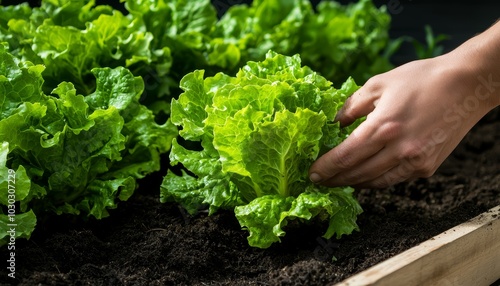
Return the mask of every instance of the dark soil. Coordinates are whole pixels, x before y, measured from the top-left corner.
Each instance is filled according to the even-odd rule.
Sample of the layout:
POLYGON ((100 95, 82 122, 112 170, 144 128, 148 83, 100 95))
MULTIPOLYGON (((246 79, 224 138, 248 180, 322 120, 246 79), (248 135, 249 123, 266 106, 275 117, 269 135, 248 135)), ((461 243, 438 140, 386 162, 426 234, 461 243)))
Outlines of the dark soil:
POLYGON ((30 241, 17 241, 16 258, 16 279, 7 278, 6 267, 7 252, 4 247, 0 253, 4 266, 0 267, 0 282, 22 285, 326 285, 340 281, 422 242, 493 207, 500 203, 500 113, 497 108, 481 121, 468 135, 433 177, 404 183, 382 190, 357 190, 357 196, 365 211, 359 218, 360 231, 341 239, 324 240, 321 236, 324 226, 307 226, 297 229, 289 229, 283 241, 264 251, 247 246, 246 235, 231 212, 223 212, 210 216, 204 213, 192 217, 173 204, 159 204, 158 186, 160 178, 150 177, 129 201, 121 203, 118 209, 112 211, 109 218, 84 222, 69 216, 56 216, 40 222, 30 241))

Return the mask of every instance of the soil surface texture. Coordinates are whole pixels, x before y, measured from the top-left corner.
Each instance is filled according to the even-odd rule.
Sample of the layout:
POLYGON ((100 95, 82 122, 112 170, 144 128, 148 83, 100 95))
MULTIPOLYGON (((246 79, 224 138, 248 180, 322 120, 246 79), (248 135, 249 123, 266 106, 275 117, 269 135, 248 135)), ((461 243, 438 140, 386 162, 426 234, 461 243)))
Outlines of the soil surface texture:
POLYGON ((16 245, 16 279, 8 278, 5 265, 9 254, 4 246, 1 251, 0 283, 7 285, 244 285, 328 285, 338 282, 408 249, 495 206, 500 204, 500 111, 497 107, 479 122, 432 177, 398 184, 390 188, 379 190, 360 189, 356 194, 364 210, 358 220, 360 231, 338 239, 325 240, 322 236, 325 225, 312 225, 289 229, 282 241, 265 250, 249 247, 246 240, 247 232, 242 230, 233 214, 228 211, 209 216, 205 212, 191 217, 176 205, 159 203, 159 187, 161 176, 152 176, 141 182, 141 188, 126 202, 121 203, 107 219, 85 221, 69 216, 55 216, 39 222, 36 230, 29 241, 19 240, 16 245))

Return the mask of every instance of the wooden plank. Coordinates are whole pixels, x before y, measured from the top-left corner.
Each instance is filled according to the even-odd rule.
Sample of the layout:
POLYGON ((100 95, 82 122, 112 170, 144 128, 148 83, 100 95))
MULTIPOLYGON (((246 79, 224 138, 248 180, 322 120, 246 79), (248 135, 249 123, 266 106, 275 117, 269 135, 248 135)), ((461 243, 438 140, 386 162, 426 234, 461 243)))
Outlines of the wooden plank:
POLYGON ((500 278, 500 205, 464 223, 442 233, 400 254, 374 266, 335 285, 336 286, 381 285, 387 286, 394 285, 414 286, 429 285, 445 286, 450 285, 464 285, 488 286, 500 278))

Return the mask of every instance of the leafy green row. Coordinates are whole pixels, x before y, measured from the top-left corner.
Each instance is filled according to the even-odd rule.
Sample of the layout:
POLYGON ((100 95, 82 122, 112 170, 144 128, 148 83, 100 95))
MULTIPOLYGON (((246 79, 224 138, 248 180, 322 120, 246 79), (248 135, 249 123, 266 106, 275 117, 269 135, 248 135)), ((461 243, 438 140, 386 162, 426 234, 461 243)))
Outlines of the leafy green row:
POLYGON ((384 7, 376 8, 370 0, 361 0, 357 3, 343 6, 333 1, 320 2, 315 12, 309 0, 254 0, 251 5, 236 5, 231 7, 219 21, 210 0, 178 0, 174 1, 158 0, 124 0, 127 15, 109 6, 95 5, 95 1, 43 0, 40 7, 31 8, 26 4, 2 7, 0 18, 0 41, 8 41, 11 52, 22 59, 47 66, 44 73, 46 92, 50 92, 61 81, 73 82, 79 93, 87 95, 96 87, 91 71, 95 67, 127 67, 137 76, 142 76, 152 84, 147 85, 150 102, 155 102, 157 98, 170 94, 184 75, 196 69, 205 69, 212 74, 221 71, 234 73, 248 61, 262 61, 269 49, 287 55, 300 54, 304 63, 334 82, 342 82, 350 76, 361 82, 374 74, 390 69, 388 58, 383 53, 389 42, 388 33, 390 18, 384 7))
POLYGON ((96 79, 96 90, 85 97, 77 93, 72 83, 62 81, 49 95, 42 91, 44 66, 20 60, 12 56, 3 45, 0 49, 0 137, 2 142, 0 149, 0 188, 2 192, 0 204, 16 208, 15 212, 0 214, 0 244, 5 244, 9 221, 17 224, 16 237, 29 237, 36 223, 36 214, 51 211, 57 213, 85 214, 100 218, 108 215, 107 209, 116 207, 116 200, 127 200, 135 189, 137 179, 160 169, 159 156, 170 149, 172 138, 177 135, 177 129, 169 122, 162 125, 155 123, 153 113, 138 102, 144 86, 142 79, 134 76, 125 68, 96 68, 91 71, 96 79), (8 201, 7 189, 15 190, 15 204, 8 201), (9 180, 9 170, 15 170, 15 180, 9 180), (14 218, 7 215, 16 213, 14 218))
MULTIPOLYGON (((314 96, 317 87, 326 92, 332 84, 318 74, 336 83, 351 82, 350 75, 361 83, 371 75, 390 69, 387 54, 389 17, 383 8, 376 8, 370 0, 344 6, 332 1, 323 1, 315 11, 308 0, 256 0, 250 5, 233 5, 220 20, 210 0, 123 0, 123 10, 96 4, 95 0, 43 0, 40 7, 31 7, 27 4, 0 7, 0 173, 5 174, 13 170, 16 176, 16 237, 29 237, 35 226, 36 215, 46 212, 81 214, 100 218, 107 215, 107 209, 116 207, 117 200, 126 200, 136 188, 136 180, 160 169, 160 156, 169 151, 178 129, 168 120, 171 109, 176 115, 171 117, 188 140, 201 141, 211 152, 217 147, 221 155, 205 154, 197 162, 207 162, 223 172, 237 175, 219 177, 238 189, 238 195, 226 189, 215 189, 216 196, 210 199, 201 195, 185 206, 192 211, 210 201, 212 212, 221 207, 251 205, 256 197, 252 190, 243 191, 250 172, 253 181, 259 174, 266 178, 270 175, 235 164, 224 163, 244 155, 232 153, 235 142, 224 142, 225 136, 215 136, 227 124, 246 132, 253 123, 241 121, 239 117, 253 114, 251 119, 265 124, 259 127, 281 136, 273 126, 284 132, 278 122, 290 124, 295 130, 316 130, 302 123, 304 117, 310 116, 310 121, 329 126, 340 100, 329 107, 312 107, 306 100, 324 100, 314 96), (319 86, 297 84, 288 79, 277 77, 277 88, 268 91, 276 97, 272 104, 262 97, 257 111, 244 105, 236 118, 230 120, 234 114, 214 113, 207 118, 208 122, 193 121, 191 116, 201 116, 204 105, 185 95, 171 107, 169 102, 180 93, 179 84, 186 95, 191 76, 196 75, 198 87, 207 86, 227 89, 229 77, 218 73, 234 74, 244 66, 242 73, 252 65, 250 61, 263 61, 270 50, 286 56, 299 55, 303 63, 311 67, 304 72, 303 78, 315 77, 319 86), (188 134, 191 127, 208 136, 214 135, 214 142, 188 134), (201 70, 184 77, 189 73, 202 68, 209 77, 202 85, 201 70), (300 93, 302 102, 291 103, 293 91, 300 93), (235 176, 243 176, 235 182, 235 176)), ((306 164, 300 160, 311 160, 321 149, 338 144, 340 129, 321 127, 308 140, 289 133, 289 140, 304 140, 311 149, 290 166, 290 172, 303 174, 306 164)), ((311 190, 301 178, 290 186, 276 185, 279 197, 287 194, 298 198, 304 190, 311 190)), ((190 185, 178 185, 180 179, 169 173, 163 187, 169 185, 173 193, 193 189, 190 185)), ((174 140, 171 160, 189 165, 189 160, 174 157, 184 148, 174 140)), ((8 195, 2 196, 0 220, 7 226, 8 195)), ((2 175, 0 188, 2 195, 10 186, 7 177, 2 175)), ((320 190, 327 196, 350 196, 345 190, 334 195, 330 191, 320 190)), ((283 62, 298 68, 296 56, 283 62)), ((243 92, 255 95, 262 93, 247 87, 243 92)), ((274 191, 264 190, 257 193, 275 195, 274 191)), ((206 182, 205 189, 210 189, 213 183, 206 182)), ((290 211, 290 201, 282 205, 290 211)), ((282 62, 274 64, 286 69, 282 62)), ((229 103, 234 107, 242 102, 229 103)), ((281 236, 277 230, 272 236, 281 236)), ((3 236, 0 245, 8 239, 3 236)), ((233 134, 241 140, 243 135, 233 134)), ((285 225, 285 215, 280 224, 285 225)))

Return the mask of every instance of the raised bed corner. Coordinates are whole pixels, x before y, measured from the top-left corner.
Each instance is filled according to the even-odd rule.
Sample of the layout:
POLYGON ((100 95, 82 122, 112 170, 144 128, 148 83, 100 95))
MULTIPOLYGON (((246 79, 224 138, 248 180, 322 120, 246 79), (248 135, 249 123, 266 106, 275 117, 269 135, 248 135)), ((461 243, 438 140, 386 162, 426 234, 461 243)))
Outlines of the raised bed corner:
POLYGON ((402 253, 372 267, 335 285, 337 286, 374 285, 403 285, 407 286, 428 285, 438 285, 442 286, 451 285, 490 285, 500 278, 500 205, 468 221, 446 231, 402 253))

